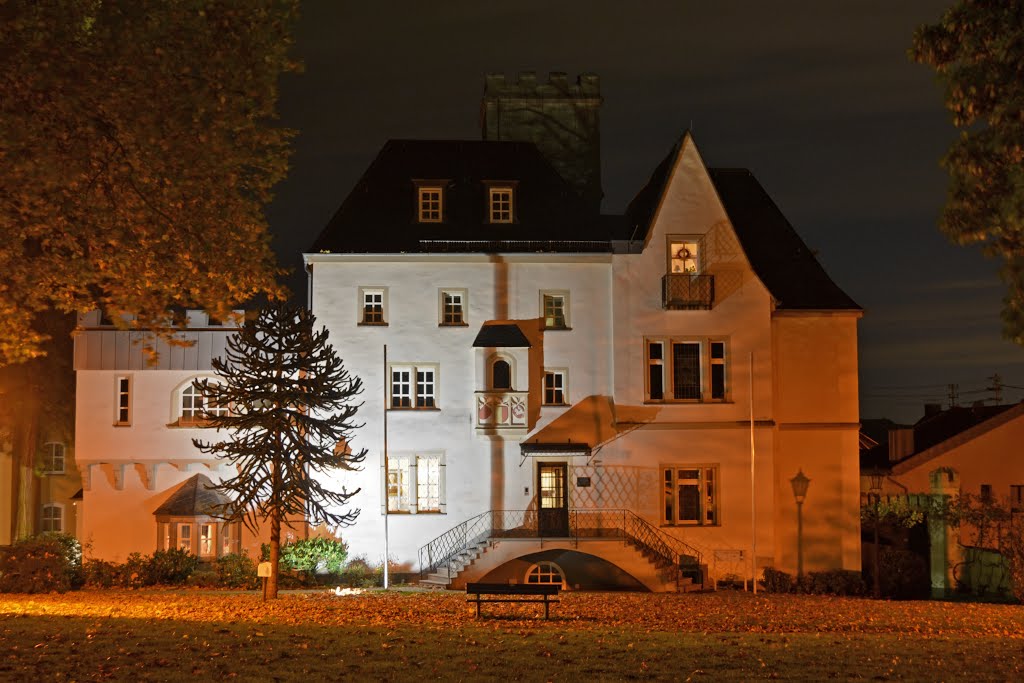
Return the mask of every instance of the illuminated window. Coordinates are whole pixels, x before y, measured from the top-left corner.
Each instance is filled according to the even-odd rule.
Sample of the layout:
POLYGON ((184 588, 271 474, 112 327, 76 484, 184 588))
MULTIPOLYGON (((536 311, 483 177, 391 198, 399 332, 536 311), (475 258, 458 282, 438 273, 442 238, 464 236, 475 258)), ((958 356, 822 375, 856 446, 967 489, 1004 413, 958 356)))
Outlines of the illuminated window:
POLYGON ((210 557, 214 555, 216 547, 215 538, 215 524, 211 523, 203 523, 199 525, 200 536, 199 534, 199 553, 200 557, 210 557))
POLYGON ((239 527, 237 523, 231 523, 223 522, 218 524, 219 528, 221 551, 221 555, 236 554, 240 552, 240 548, 239 527))
POLYGON ((422 223, 437 223, 442 221, 443 213, 443 192, 441 186, 420 186, 418 189, 418 220, 422 223))
POLYGON ((541 310, 544 321, 544 325, 546 329, 569 329, 569 297, 567 292, 547 291, 541 292, 541 310))
POLYGON ((65 472, 65 448, 64 444, 56 442, 50 442, 43 445, 43 471, 48 474, 61 474, 65 472))
POLYGON ((418 454, 389 456, 387 485, 388 511, 416 514, 444 512, 444 484, 443 480, 444 472, 443 456, 439 454, 418 454))
POLYGON ((536 585, 558 585, 565 589, 567 585, 563 571, 557 564, 549 561, 541 561, 528 568, 524 578, 524 583, 536 585))
POLYGON ((490 223, 509 223, 513 222, 513 188, 509 187, 489 187, 489 219, 490 223))
POLYGON ((727 344, 721 340, 698 340, 646 339, 645 344, 645 359, 647 367, 646 386, 646 400, 654 402, 661 401, 692 401, 715 402, 728 400, 727 344))
POLYGON ((50 503, 42 506, 41 513, 41 528, 42 532, 63 532, 64 528, 63 522, 64 512, 63 505, 56 503, 50 503))
POLYGON ((662 522, 667 525, 718 525, 718 465, 674 465, 662 467, 663 489, 662 493, 663 509, 662 522))
POLYGON ((700 272, 699 249, 699 241, 695 238, 675 236, 669 236, 668 241, 669 263, 669 272, 675 274, 696 274, 700 272))
POLYGON ((192 553, 192 525, 188 523, 177 523, 177 543, 176 547, 187 552, 192 553))
POLYGON ((393 365, 390 369, 391 382, 390 387, 390 407, 394 409, 428 409, 437 408, 437 389, 438 367, 434 365, 393 365))
POLYGON ((564 370, 545 370, 544 376, 543 399, 543 405, 564 405, 567 403, 566 398, 566 376, 567 372, 564 370))
POLYGON ((363 325, 387 325, 387 294, 385 288, 360 288, 360 314, 359 323, 363 325))
POLYGON ((117 409, 116 420, 116 425, 125 426, 131 424, 131 378, 128 376, 121 376, 116 378, 116 389, 117 393, 116 400, 117 409))
POLYGON ((466 326, 466 290, 452 290, 441 290, 440 294, 441 314, 440 324, 443 326, 466 326))

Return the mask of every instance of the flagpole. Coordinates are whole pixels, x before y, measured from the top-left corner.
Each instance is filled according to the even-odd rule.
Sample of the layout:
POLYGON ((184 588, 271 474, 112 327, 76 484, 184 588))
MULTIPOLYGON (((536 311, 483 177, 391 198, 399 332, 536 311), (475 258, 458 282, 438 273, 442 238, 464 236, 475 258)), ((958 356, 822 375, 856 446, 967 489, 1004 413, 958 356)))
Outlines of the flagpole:
POLYGON ((756 498, 755 475, 755 447, 753 385, 753 352, 749 353, 749 402, 750 460, 751 500, 751 513, 752 555, 751 559, 752 569, 752 593, 757 594, 756 557, 756 539, 757 535, 756 520, 756 498))
POLYGON ((389 545, 388 522, 389 505, 388 466, 388 439, 387 422, 388 418, 387 391, 388 374, 387 367, 387 344, 383 345, 383 373, 384 381, 383 404, 384 411, 383 416, 383 469, 384 489, 383 493, 384 503, 384 556, 383 579, 383 587, 386 591, 389 586, 389 545))

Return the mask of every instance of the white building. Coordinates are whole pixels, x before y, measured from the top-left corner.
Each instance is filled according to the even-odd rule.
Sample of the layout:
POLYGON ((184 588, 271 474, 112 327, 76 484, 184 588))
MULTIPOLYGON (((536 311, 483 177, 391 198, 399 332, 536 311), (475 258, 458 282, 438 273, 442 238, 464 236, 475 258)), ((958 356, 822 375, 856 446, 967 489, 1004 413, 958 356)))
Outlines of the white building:
MULTIPOLYGON (((527 74, 514 83, 488 76, 482 141, 389 141, 304 258, 309 275, 309 304, 350 371, 366 386, 352 449, 370 451, 362 471, 339 474, 339 483, 362 490, 353 503, 363 511, 355 525, 341 532, 352 554, 383 560, 387 527, 388 555, 440 583, 458 586, 468 580, 561 581, 570 586, 676 590, 689 582, 751 577, 755 564, 787 570, 860 569, 856 323, 861 309, 832 282, 752 175, 744 170, 708 170, 688 133, 674 146, 622 216, 599 215, 599 90, 595 75, 572 85, 557 73, 544 85, 527 74), (799 506, 790 482, 801 472, 811 481, 799 506)), ((83 526, 99 557, 183 543, 174 518, 154 515, 198 471, 215 480, 225 473, 190 445, 202 431, 184 421, 184 389, 205 373, 229 331, 199 325, 192 349, 164 348, 158 368, 145 368, 112 328, 80 334, 77 452, 85 483, 83 526), (122 424, 125 377, 129 388, 129 425, 122 424)), ((197 515, 191 538, 219 532, 197 515)))

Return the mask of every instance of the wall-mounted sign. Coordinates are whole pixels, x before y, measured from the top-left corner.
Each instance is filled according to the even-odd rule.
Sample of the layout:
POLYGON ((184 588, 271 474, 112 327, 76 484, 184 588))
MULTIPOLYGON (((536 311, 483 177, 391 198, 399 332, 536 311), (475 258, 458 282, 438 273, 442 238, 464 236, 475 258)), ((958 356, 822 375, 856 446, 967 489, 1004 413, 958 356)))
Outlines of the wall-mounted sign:
POLYGON ((577 477, 577 487, 591 487, 591 477, 577 477))

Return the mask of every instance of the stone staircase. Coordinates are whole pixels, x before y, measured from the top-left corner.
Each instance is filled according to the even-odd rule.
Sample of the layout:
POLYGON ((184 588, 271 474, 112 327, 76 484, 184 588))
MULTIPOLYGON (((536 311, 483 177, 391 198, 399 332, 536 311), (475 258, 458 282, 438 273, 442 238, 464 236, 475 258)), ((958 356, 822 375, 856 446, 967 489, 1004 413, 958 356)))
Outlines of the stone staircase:
POLYGON ((421 587, 436 589, 446 589, 450 587, 453 580, 457 579, 464 569, 470 566, 475 562, 492 546, 490 540, 471 544, 468 548, 457 555, 448 563, 448 571, 443 567, 429 574, 418 582, 421 587))

